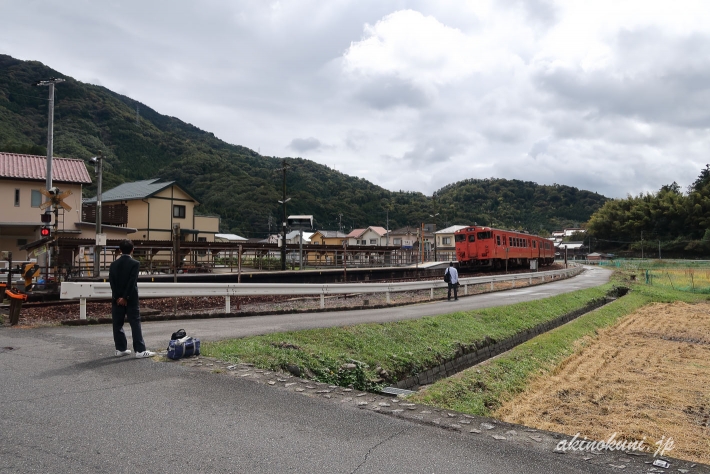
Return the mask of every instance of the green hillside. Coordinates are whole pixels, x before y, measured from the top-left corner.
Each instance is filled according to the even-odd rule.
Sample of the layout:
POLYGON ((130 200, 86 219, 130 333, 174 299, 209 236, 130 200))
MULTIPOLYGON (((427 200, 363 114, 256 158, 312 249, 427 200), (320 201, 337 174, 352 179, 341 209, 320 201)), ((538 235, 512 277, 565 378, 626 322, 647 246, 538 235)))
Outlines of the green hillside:
MULTIPOLYGON (((58 76, 67 80, 56 87, 54 140, 54 155, 89 160, 101 150, 106 157, 104 172, 104 189, 109 189, 123 182, 151 178, 175 180, 201 201, 200 213, 222 216, 222 231, 231 231, 250 237, 263 237, 281 221, 282 158, 262 156, 247 148, 226 143, 213 135, 175 118, 162 115, 143 104, 102 87, 81 83, 36 61, 21 61, 0 54, 0 150, 45 155, 47 116, 47 88, 31 86, 37 80, 58 76), (141 110, 137 121, 136 106, 141 110)), ((430 197, 416 192, 392 192, 360 178, 349 176, 309 160, 287 157, 287 194, 291 199, 288 205, 288 214, 313 214, 320 229, 337 229, 342 214, 343 230, 371 225, 385 225, 388 209, 390 229, 434 220, 428 216, 439 213, 434 221, 440 229, 446 225, 476 223, 541 232, 584 223, 607 200, 603 196, 567 186, 540 186, 535 183, 497 179, 469 180, 446 186, 430 197)), ((85 196, 95 195, 95 187, 86 187, 85 196)))
POLYGON ((640 255, 645 244, 646 251, 645 255, 658 255, 657 248, 664 257, 710 257, 710 165, 706 165, 692 185, 684 193, 676 182, 662 186, 658 192, 607 201, 599 210, 594 213, 589 222, 590 233, 597 239, 597 248, 612 251, 626 255, 640 255))

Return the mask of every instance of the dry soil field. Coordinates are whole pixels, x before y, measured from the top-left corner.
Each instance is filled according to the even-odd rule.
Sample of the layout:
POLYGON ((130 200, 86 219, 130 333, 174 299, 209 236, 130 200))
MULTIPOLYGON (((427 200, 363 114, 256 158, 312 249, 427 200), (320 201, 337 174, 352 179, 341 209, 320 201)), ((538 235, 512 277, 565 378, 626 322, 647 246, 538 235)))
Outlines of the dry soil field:
POLYGON ((625 318, 618 324, 601 332, 599 338, 579 348, 577 352, 557 367, 551 376, 541 377, 530 385, 529 389, 502 407, 495 415, 500 419, 529 426, 573 435, 579 433, 591 440, 605 440, 617 432, 617 439, 640 440, 646 437, 645 443, 653 453, 657 440, 673 438, 673 449, 666 455, 710 464, 710 303, 691 305, 678 302, 671 304, 653 304, 625 318))

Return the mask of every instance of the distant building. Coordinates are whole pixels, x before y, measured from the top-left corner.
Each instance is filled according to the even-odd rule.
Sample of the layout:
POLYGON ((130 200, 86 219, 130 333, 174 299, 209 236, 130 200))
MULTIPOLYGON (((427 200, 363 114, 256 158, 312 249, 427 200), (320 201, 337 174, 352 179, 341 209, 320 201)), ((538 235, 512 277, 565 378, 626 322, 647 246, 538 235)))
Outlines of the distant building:
POLYGON ((575 235, 573 234, 582 233, 586 233, 586 230, 582 228, 565 228, 563 232, 564 232, 564 237, 569 237, 575 235))
POLYGON ((464 225, 454 225, 435 232, 435 244, 436 260, 443 261, 455 261, 456 259, 454 233, 459 230, 468 227, 464 225))
MULTIPOLYGON (((40 191, 46 188, 47 157, 41 156, 0 152, 0 200, 3 204, 0 208, 0 250, 13 252, 13 260, 17 262, 30 259, 29 252, 19 248, 40 240, 40 230, 45 224, 40 221, 44 211, 39 208, 47 199, 40 191)), ((72 210, 59 209, 59 221, 57 227, 57 236, 64 237, 95 239, 95 223, 82 221, 82 186, 91 184, 92 180, 83 160, 77 159, 54 157, 52 161, 52 186, 58 188, 61 193, 72 192, 63 200, 72 210)), ((126 225, 120 226, 107 225, 102 229, 109 239, 123 239, 136 229, 126 225)))
POLYGON ((387 235, 387 230, 382 227, 376 226, 370 226, 364 229, 356 229, 346 236, 349 245, 358 245, 365 246, 369 245, 374 246, 382 246, 386 245, 387 235))
POLYGON ((214 238, 215 242, 246 242, 248 239, 235 234, 224 234, 218 233, 220 234, 215 234, 214 238))
MULTIPOLYGON (((133 239, 146 240, 171 240, 173 225, 180 224, 181 239, 188 241, 214 241, 216 235, 219 231, 220 218, 216 216, 199 216, 194 210, 200 204, 191 194, 173 181, 162 182, 158 179, 147 180, 125 183, 102 193, 102 212, 109 212, 112 206, 127 206, 126 225, 137 229, 137 236, 133 239)), ((84 201, 84 213, 88 222, 95 214, 96 196, 84 201)))
POLYGON ((587 260, 591 261, 595 261, 610 260, 613 256, 612 254, 608 254, 595 252, 587 255, 587 260))

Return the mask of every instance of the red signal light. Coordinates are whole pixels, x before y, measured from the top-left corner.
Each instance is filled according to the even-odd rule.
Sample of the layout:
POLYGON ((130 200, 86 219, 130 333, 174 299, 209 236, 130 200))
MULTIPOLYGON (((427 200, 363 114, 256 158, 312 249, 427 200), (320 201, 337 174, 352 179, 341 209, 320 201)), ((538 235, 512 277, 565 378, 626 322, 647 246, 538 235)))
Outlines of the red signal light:
POLYGON ((48 237, 51 235, 51 231, 49 227, 44 226, 43 228, 42 226, 40 233, 41 237, 48 237))

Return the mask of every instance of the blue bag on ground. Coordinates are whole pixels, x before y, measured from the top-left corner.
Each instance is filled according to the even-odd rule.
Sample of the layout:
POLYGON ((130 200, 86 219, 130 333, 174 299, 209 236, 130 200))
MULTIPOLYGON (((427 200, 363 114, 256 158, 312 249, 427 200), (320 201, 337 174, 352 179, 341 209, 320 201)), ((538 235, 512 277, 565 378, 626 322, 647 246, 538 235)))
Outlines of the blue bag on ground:
POLYGON ((195 355, 200 355, 200 340, 189 336, 186 336, 179 339, 174 339, 169 342, 167 357, 174 360, 195 355))

